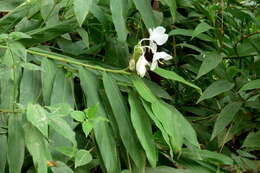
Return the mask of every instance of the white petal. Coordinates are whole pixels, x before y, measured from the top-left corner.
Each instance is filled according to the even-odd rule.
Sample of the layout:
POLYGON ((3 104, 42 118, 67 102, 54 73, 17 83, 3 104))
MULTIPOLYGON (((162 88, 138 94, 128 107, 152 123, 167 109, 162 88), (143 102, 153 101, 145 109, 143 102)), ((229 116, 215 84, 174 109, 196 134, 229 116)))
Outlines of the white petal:
POLYGON ((152 36, 151 35, 150 39, 155 41, 158 45, 163 45, 165 42, 166 44, 166 42, 168 39, 168 35, 166 34, 159 34, 161 35, 157 34, 152 36))
POLYGON ((150 45, 149 46, 153 54, 155 54, 157 51, 157 45, 152 41, 150 41, 150 45))
POLYGON ((138 60, 136 64, 136 70, 138 75, 142 77, 144 77, 145 74, 147 70, 146 67, 146 65, 149 65, 149 63, 145 58, 143 54, 138 60))
POLYGON ((166 60, 168 60, 172 59, 172 56, 168 54, 165 52, 156 52, 153 57, 153 60, 151 61, 157 61, 161 59, 166 60))
POLYGON ((154 71, 152 70, 155 70, 158 66, 158 62, 157 61, 154 61, 151 63, 150 70, 154 71))
POLYGON ((153 28, 153 32, 160 34, 164 34, 166 30, 164 27, 160 26, 156 27, 154 30, 153 28))
POLYGON ((172 59, 172 56, 164 52, 156 52, 153 57, 152 62, 150 69, 151 71, 152 69, 152 71, 156 69, 158 65, 158 61, 161 59, 165 60, 169 60, 172 59))
POLYGON ((159 45, 163 45, 168 39, 168 35, 166 34, 165 33, 166 29, 164 27, 160 26, 154 29, 149 29, 150 36, 149 39, 155 42, 159 45))

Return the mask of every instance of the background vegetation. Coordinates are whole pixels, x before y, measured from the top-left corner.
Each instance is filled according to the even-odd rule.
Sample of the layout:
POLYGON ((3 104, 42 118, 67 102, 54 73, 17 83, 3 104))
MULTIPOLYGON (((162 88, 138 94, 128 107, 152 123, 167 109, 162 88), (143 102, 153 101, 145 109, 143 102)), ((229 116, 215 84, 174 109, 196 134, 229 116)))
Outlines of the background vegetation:
POLYGON ((62 173, 86 173, 90 172, 119 173, 185 173, 256 172, 259 167, 260 131, 260 104, 259 100, 260 78, 260 36, 260 1, 220 0, 75 0, 0 0, 0 157, 0 172, 21 173, 45 172, 62 173), (172 60, 160 63, 160 68, 141 78, 127 68, 135 46, 141 39, 149 36, 148 29, 163 25, 169 35, 167 44, 159 48, 173 56, 172 60))

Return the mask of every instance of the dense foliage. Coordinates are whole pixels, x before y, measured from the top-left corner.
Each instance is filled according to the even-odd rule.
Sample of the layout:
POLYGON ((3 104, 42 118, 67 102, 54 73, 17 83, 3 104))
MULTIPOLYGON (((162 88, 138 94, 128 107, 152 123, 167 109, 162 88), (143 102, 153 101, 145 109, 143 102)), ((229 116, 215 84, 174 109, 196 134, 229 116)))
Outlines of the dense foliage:
MULTIPOLYGON (((92 172, 117 173, 195 173, 259 172, 260 128, 260 45, 260 1, 250 0, 117 0, 0 0, 0 173, 31 173, 35 172, 42 173, 88 173, 92 172), (172 56, 168 61, 158 60, 158 67, 151 71, 147 65, 147 72, 144 77, 140 77, 135 70, 129 70, 129 62, 137 63, 139 56, 135 49, 142 38, 149 38, 149 30, 163 25, 169 37, 164 45, 158 46, 158 50, 172 56)), ((153 52, 146 48, 143 56, 149 61, 152 61, 153 52)), ((143 41, 149 46, 149 41, 143 41)))

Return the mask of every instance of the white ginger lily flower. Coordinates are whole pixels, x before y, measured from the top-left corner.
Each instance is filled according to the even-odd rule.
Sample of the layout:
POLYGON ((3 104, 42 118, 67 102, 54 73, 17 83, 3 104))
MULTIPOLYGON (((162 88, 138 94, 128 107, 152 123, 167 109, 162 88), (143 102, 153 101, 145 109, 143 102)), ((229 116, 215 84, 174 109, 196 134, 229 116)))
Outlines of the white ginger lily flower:
POLYGON ((168 54, 165 52, 156 52, 153 56, 152 62, 150 67, 150 71, 151 69, 152 71, 156 69, 158 66, 158 61, 161 59, 165 60, 169 60, 172 59, 172 56, 168 54))
POLYGON ((146 67, 147 65, 150 66, 150 64, 146 59, 144 55, 144 53, 138 60, 136 64, 136 70, 138 75, 142 77, 144 77, 144 76, 147 71, 146 67))
POLYGON ((153 29, 149 29, 149 31, 150 35, 149 40, 156 42, 157 45, 163 45, 168 39, 168 34, 165 34, 166 29, 164 28, 165 27, 159 26, 153 29))

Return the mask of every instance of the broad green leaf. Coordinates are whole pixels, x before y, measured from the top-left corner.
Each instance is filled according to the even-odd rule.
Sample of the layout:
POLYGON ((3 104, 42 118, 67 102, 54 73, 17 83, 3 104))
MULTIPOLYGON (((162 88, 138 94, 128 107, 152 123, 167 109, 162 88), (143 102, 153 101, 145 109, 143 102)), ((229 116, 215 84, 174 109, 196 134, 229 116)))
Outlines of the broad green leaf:
POLYGON ((136 76, 134 76, 133 78, 132 76, 132 81, 135 88, 142 97, 142 98, 148 102, 156 102, 157 100, 157 99, 151 91, 142 80, 142 79, 136 76))
POLYGON ((52 172, 55 173, 74 173, 74 172, 69 166, 62 162, 58 161, 54 163, 56 163, 56 166, 55 167, 51 167, 52 172))
POLYGON ((86 138, 92 130, 93 128, 93 123, 89 121, 84 121, 83 123, 82 121, 82 125, 83 133, 84 131, 86 138))
POLYGON ((105 90, 107 96, 109 101, 112 108, 113 113, 115 117, 121 138, 124 145, 129 154, 135 163, 138 167, 141 167, 142 163, 142 150, 140 144, 139 144, 130 120, 129 109, 128 111, 126 103, 116 83, 107 73, 103 73, 103 83, 105 90))
POLYGON ((22 125, 22 114, 10 114, 8 124, 8 146, 7 155, 8 159, 9 171, 11 173, 20 173, 23 165, 24 159, 24 153, 25 147, 23 130, 22 125))
MULTIPOLYGON (((171 36, 179 35, 183 36, 187 36, 192 37, 193 31, 194 30, 186 29, 179 28, 175 29, 169 32, 168 35, 171 36)), ((213 39, 207 35, 202 33, 198 35, 197 38, 204 41, 213 41, 213 39)))
POLYGON ((197 86, 187 81, 182 77, 180 76, 176 73, 172 71, 168 71, 161 68, 157 68, 153 71, 156 73, 161 76, 165 78, 170 79, 174 81, 177 81, 189 86, 195 88, 200 94, 202 93, 201 89, 197 86))
POLYGON ((20 63, 21 67, 23 67, 25 69, 35 71, 42 71, 42 68, 39 66, 32 63, 26 62, 24 63, 20 63))
POLYGON ((44 20, 45 22, 49 16, 50 18, 51 13, 54 9, 55 2, 53 1, 55 0, 40 0, 41 6, 41 10, 40 8, 41 15, 44 20))
POLYGON ((13 109, 14 103, 16 103, 16 99, 18 95, 18 90, 17 92, 18 85, 16 84, 18 84, 21 72, 21 69, 16 66, 19 61, 19 58, 12 56, 12 53, 9 48, 5 52, 4 57, 3 55, 2 60, 1 64, 2 64, 7 68, 11 70, 7 70, 6 74, 4 79, 1 79, 0 86, 0 100, 1 100, 0 104, 0 108, 5 109, 13 109))
POLYGON ((20 58, 25 61, 27 58, 27 52, 25 48, 20 42, 16 41, 10 41, 8 44, 13 57, 20 58))
MULTIPOLYGON (((233 160, 229 157, 223 154, 207 150, 201 150, 199 151, 201 156, 203 160, 206 160, 220 164, 231 165, 233 164, 233 160)), ((196 153, 192 152, 188 151, 190 150, 186 150, 184 149, 183 153, 184 157, 192 159, 194 158, 194 154, 196 153)))
POLYGON ((48 41, 60 36, 61 35, 69 32, 76 31, 74 30, 78 27, 77 22, 74 17, 70 19, 68 19, 61 22, 56 23, 55 25, 47 26, 33 30, 31 30, 28 32, 26 33, 28 34, 33 38, 29 39, 24 39, 18 40, 21 42, 27 47, 48 41))
MULTIPOLYGON (((6 33, 8 32, 19 22, 27 15, 30 8, 34 5, 35 5, 36 0, 32 0, 30 1, 31 2, 27 1, 13 10, 9 13, 0 19, 0 33, 6 33)), ((2 7, 2 2, 0 2, 1 4, 2 7)))
POLYGON ((3 134, 1 134, 0 137, 0 146, 1 150, 0 155, 0 172, 5 172, 4 169, 5 171, 7 157, 8 145, 7 140, 7 136, 3 134))
MULTIPOLYGON (((65 75, 65 71, 62 69, 58 69, 56 72, 51 97, 51 105, 65 103, 69 105, 73 108, 74 106, 74 98, 73 85, 72 78, 65 75)), ((49 88, 50 86, 52 84, 49 84, 49 88)))
POLYGON ((185 43, 179 43, 181 44, 176 44, 176 48, 177 47, 185 48, 183 47, 188 48, 194 50, 200 53, 201 53, 205 52, 201 49, 191 44, 185 43))
POLYGON ((76 144, 75 133, 70 126, 63 118, 56 116, 50 114, 48 118, 49 118, 49 124, 52 128, 53 129, 58 133, 64 137, 72 142, 75 147, 76 147, 77 143, 76 144))
POLYGON ((197 77, 197 79, 206 74, 212 70, 217 67, 218 64, 222 61, 223 57, 222 55, 221 55, 217 52, 209 52, 202 56, 205 57, 201 65, 198 73, 196 79, 197 77))
POLYGON ((197 148, 201 148, 200 147, 197 137, 196 132, 190 123, 173 105, 167 104, 166 105, 172 112, 176 117, 177 115, 178 123, 182 125, 180 126, 186 130, 184 130, 182 131, 183 135, 184 138, 191 144, 197 148))
POLYGON ((165 141, 169 147, 170 149, 170 155, 173 156, 173 151, 171 143, 171 138, 167 133, 162 124, 152 111, 151 106, 150 108, 150 104, 149 106, 148 103, 143 100, 142 101, 143 105, 146 111, 155 124, 159 129, 160 130, 165 141))
POLYGON ((230 82, 226 80, 218 80, 213 83, 203 92, 201 96, 197 102, 198 103, 206 99, 208 99, 220 94, 227 91, 231 90, 234 86, 235 84, 230 82))
POLYGON ((148 159, 152 167, 156 167, 157 161, 158 161, 158 157, 156 149, 154 139, 153 141, 152 127, 150 121, 146 112, 142 106, 142 104, 139 99, 135 96, 133 92, 132 91, 129 95, 129 98, 128 98, 131 110, 131 118, 132 124, 138 137, 140 142, 146 153, 148 159))
POLYGON ((24 105, 27 106, 28 103, 35 103, 40 100, 39 99, 41 94, 41 84, 40 73, 36 71, 31 71, 24 69, 24 70, 20 85, 20 93, 19 102, 24 105))
POLYGON ((38 173, 47 173, 47 162, 50 160, 52 160, 50 154, 45 137, 33 126, 29 123, 27 123, 22 127, 24 127, 25 135, 25 143, 27 148, 33 159, 34 165, 37 170, 38 173))
POLYGON ((157 22, 153 12, 153 10, 150 4, 151 4, 150 0, 133 0, 134 3, 136 7, 140 13, 145 24, 147 29, 156 27, 157 26, 157 22))
POLYGON ((260 88, 260 79, 255 79, 257 80, 253 80, 249 82, 242 86, 240 90, 238 91, 244 91, 249 90, 256 89, 260 88))
POLYGON ((129 50, 127 42, 121 42, 115 39, 109 39, 109 40, 106 45, 106 48, 105 46, 106 51, 105 55, 106 57, 104 62, 110 65, 111 65, 122 68, 125 67, 127 67, 129 63, 129 58, 128 60, 129 54, 129 50))
POLYGON ((92 156, 89 151, 85 150, 80 150, 76 153, 75 160, 75 168, 76 168, 80 166, 82 166, 89 163, 92 159, 92 156))
POLYGON ((80 111, 73 111, 71 114, 72 118, 77 121, 82 122, 84 121, 86 117, 85 116, 84 112, 80 111))
POLYGON ((0 11, 6 12, 4 11, 10 11, 14 9, 22 3, 25 1, 23 0, 12 0, 10 1, 0 0, 1 8, 0 6, 0 11))
POLYGON ((82 39, 82 40, 88 49, 89 47, 89 36, 87 31, 82 28, 78 28, 80 29, 77 29, 77 31, 82 39))
POLYGON ((232 121, 236 114, 239 110, 242 104, 241 102, 231 102, 222 109, 222 110, 218 115, 218 117, 216 121, 215 122, 211 138, 211 140, 217 136, 220 132, 226 128, 228 124, 232 121))
POLYGON ((42 88, 42 92, 44 103, 47 105, 51 104, 50 103, 51 96, 53 84, 55 78, 56 72, 56 68, 53 62, 53 61, 50 60, 46 58, 43 58, 41 62, 42 72, 41 71, 42 88))
POLYGON ((198 25, 196 27, 192 34, 192 39, 195 37, 199 36, 198 35, 211 29, 213 29, 213 27, 204 22, 203 22, 198 25))
POLYGON ((182 125, 179 120, 179 117, 170 109, 166 106, 166 104, 161 101, 156 101, 158 102, 153 102, 151 106, 152 108, 152 110, 155 115, 161 123, 163 127, 169 136, 171 136, 172 139, 171 144, 175 153, 177 153, 181 152, 181 150, 183 143, 183 131, 180 131, 182 125))
POLYGON ((40 105, 36 104, 28 104, 27 109, 26 116, 28 121, 34 125, 47 139, 48 137, 48 120, 47 113, 40 105))
POLYGON ((170 95, 168 93, 163 87, 156 83, 152 81, 144 79, 145 80, 143 80, 147 87, 149 87, 149 88, 152 92, 153 93, 158 97, 165 99, 170 100, 172 99, 170 95))
POLYGON ((127 35, 128 33, 127 28, 125 22, 126 20, 124 18, 124 13, 126 9, 124 8, 124 4, 129 2, 126 0, 110 0, 110 8, 112 13, 112 17, 116 32, 117 32, 118 40, 122 42, 126 41, 127 35))
MULTIPOLYGON (((112 173, 119 172, 119 167, 120 163, 118 159, 117 153, 117 149, 115 148, 116 144, 112 133, 112 129, 108 126, 107 122, 100 122, 98 125, 94 126, 94 132, 98 147, 99 147, 100 154, 104 163, 104 165, 108 173, 112 173)), ((87 98, 87 101, 88 107, 94 106, 98 104, 98 112, 97 114, 98 116, 106 118, 106 113, 103 106, 98 93, 99 83, 97 82, 99 82, 97 78, 93 73, 86 70, 80 67, 79 71, 79 75, 81 83, 82 88, 87 98)))
POLYGON ((56 147, 55 150, 71 158, 74 157, 77 151, 78 150, 74 147, 60 146, 62 147, 56 147))
POLYGON ((21 32, 11 32, 13 33, 9 33, 11 34, 9 35, 12 39, 17 40, 24 38, 24 39, 28 38, 27 39, 31 38, 31 36, 25 33, 21 32))
POLYGON ((76 17, 79 24, 80 27, 83 23, 88 14, 93 2, 93 0, 74 0, 73 2, 74 8, 74 12, 76 17))
POLYGON ((254 149, 259 149, 260 147, 260 131, 256 131, 258 132, 250 132, 244 141, 242 147, 254 149))
POLYGON ((165 3, 169 6, 170 10, 173 20, 174 23, 176 21, 177 13, 176 14, 177 10, 177 5, 176 0, 164 0, 165 3))

